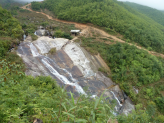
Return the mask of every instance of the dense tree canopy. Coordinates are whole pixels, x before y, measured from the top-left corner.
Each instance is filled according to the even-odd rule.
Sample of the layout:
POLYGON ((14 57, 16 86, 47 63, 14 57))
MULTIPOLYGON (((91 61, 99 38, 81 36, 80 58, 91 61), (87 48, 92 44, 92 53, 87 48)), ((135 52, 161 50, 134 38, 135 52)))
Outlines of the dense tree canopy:
POLYGON ((128 5, 119 5, 124 3, 117 2, 116 0, 62 0, 46 0, 42 3, 41 8, 46 8, 51 11, 60 19, 68 20, 73 21, 84 23, 93 23, 93 24, 113 30, 123 35, 124 35, 125 38, 135 42, 147 48, 152 49, 159 52, 164 52, 164 31, 163 33, 164 28, 163 26, 157 23, 151 19, 136 11, 131 8, 131 10, 135 11, 136 14, 133 14, 126 6, 128 5))
MULTIPOLYGON (((103 97, 92 99, 85 96, 81 96, 75 99, 71 93, 71 98, 68 98, 67 93, 56 84, 55 80, 49 77, 43 77, 41 76, 34 78, 30 76, 25 76, 24 71, 24 65, 22 59, 14 53, 8 52, 8 51, 13 39, 18 38, 22 32, 21 27, 16 19, 12 18, 11 14, 6 10, 0 8, 0 67, 0 110, 1 108, 0 117, 0 121, 6 123, 11 122, 16 123, 33 122, 33 118, 38 118, 43 120, 43 122, 53 122, 57 123, 64 122, 81 122, 79 123, 98 122, 96 123, 106 122, 110 119, 110 120, 115 119, 120 123, 131 123, 164 122, 164 115, 158 115, 157 109, 163 114, 163 110, 164 98, 153 89, 155 88, 149 88, 149 87, 144 90, 144 97, 148 99, 147 104, 147 109, 144 109, 142 105, 137 105, 136 110, 127 116, 121 115, 117 116, 113 116, 112 111, 114 107, 104 100, 103 97), (152 96, 157 96, 154 100, 152 96), (154 101, 155 100, 155 103, 150 101, 150 99, 154 101)), ((140 85, 147 85, 147 84, 157 80, 163 76, 163 66, 164 60, 161 58, 154 57, 146 52, 135 48, 126 44, 115 44, 111 46, 107 45, 104 43, 96 42, 92 39, 86 39, 84 38, 81 40, 84 47, 88 47, 94 51, 100 52, 103 57, 111 68, 113 75, 114 80, 115 80, 122 85, 124 90, 128 93, 128 90, 130 90, 130 95, 132 96, 130 87, 134 85, 140 87, 140 85), (131 77, 132 82, 128 81, 127 77, 131 77), (146 78, 142 82, 142 76, 146 78), (124 89, 127 87, 127 91, 124 89), (136 70, 136 74, 134 73, 136 70), (128 84, 131 83, 132 85, 128 84)), ((36 28, 34 24, 29 24, 27 25, 22 25, 25 30, 29 33, 33 33, 36 28)), ((158 91, 164 91, 164 86, 158 84, 158 91)), ((66 36, 62 31, 58 30, 56 35, 61 36, 61 34, 66 36)))
POLYGON ((20 25, 20 23, 16 19, 12 17, 11 13, 1 7, 0 8, 0 35, 3 36, 11 36, 15 38, 19 38, 21 37, 23 33, 22 28, 20 25))
MULTIPOLYGON (((92 53, 97 52, 99 52, 110 68, 111 70, 112 76, 112 80, 120 85, 121 89, 123 89, 133 101, 133 102, 137 104, 141 103, 146 106, 150 100, 151 101, 155 103, 154 104, 158 107, 158 111, 162 113, 163 113, 164 108, 160 108, 164 105, 162 94, 160 92, 164 92, 164 88, 163 81, 159 82, 156 82, 163 78, 164 72, 164 62, 163 58, 159 58, 150 54, 146 51, 127 44, 116 43, 116 44, 109 45, 103 42, 96 41, 99 39, 93 38, 86 38, 82 37, 80 40, 82 46, 88 51, 92 53), (134 92, 134 87, 138 89, 139 89, 139 93, 137 95, 135 91, 134 92)), ((105 39, 106 42, 110 39, 105 39)))
POLYGON ((128 2, 123 2, 134 9, 139 12, 149 17, 160 24, 164 26, 164 13, 159 10, 154 9, 150 7, 145 6, 134 3, 128 2))

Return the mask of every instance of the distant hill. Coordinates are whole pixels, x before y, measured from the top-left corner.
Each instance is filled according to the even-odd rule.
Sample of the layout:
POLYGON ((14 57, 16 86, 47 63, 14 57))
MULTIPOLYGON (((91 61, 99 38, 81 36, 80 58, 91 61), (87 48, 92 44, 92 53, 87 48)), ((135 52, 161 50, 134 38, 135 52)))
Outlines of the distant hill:
POLYGON ((17 2, 13 0, 0 0, 0 5, 4 8, 9 10, 10 9, 15 6, 21 6, 22 4, 17 2))
POLYGON ((102 26, 100 27, 105 27, 107 31, 115 31, 121 34, 129 41, 137 43, 142 46, 146 48, 152 49, 158 52, 164 52, 164 26, 156 22, 150 18, 138 12, 122 2, 119 2, 115 0, 68 0, 47 0, 42 3, 40 3, 32 2, 32 9, 35 10, 39 10, 38 6, 39 8, 45 8, 53 12, 56 17, 60 19, 79 22, 82 23, 92 23, 95 25, 102 26))
POLYGON ((131 7, 141 13, 146 15, 148 17, 159 23, 159 24, 164 25, 164 9, 162 12, 159 10, 149 7, 134 3, 130 2, 124 2, 125 4, 131 7))

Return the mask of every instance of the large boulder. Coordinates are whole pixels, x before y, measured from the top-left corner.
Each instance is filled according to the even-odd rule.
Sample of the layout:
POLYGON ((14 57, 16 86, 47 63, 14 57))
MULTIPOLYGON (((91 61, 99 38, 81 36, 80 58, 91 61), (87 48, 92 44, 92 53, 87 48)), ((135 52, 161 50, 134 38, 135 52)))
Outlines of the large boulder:
POLYGON ((36 32, 37 35, 42 36, 47 36, 48 35, 48 31, 43 29, 38 29, 36 32))

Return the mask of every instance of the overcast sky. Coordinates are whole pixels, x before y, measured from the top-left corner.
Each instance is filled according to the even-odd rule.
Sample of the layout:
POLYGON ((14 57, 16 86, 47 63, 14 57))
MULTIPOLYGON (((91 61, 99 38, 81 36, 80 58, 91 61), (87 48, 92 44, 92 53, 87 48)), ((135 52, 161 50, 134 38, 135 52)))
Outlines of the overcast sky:
POLYGON ((127 1, 136 3, 148 6, 154 8, 161 10, 164 10, 164 0, 117 0, 120 1, 127 1))

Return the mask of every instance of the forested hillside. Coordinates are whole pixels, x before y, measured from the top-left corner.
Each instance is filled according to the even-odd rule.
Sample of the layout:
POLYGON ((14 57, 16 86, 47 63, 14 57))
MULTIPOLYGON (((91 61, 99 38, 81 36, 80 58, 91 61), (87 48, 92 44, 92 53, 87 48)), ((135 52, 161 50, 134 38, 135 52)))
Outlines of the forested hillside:
POLYGON ((151 7, 144 6, 139 4, 128 2, 123 2, 134 9, 139 12, 154 20, 155 21, 164 26, 164 13, 159 10, 151 8, 151 7))
POLYGON ((0 26, 1 24, 0 29, 0 35, 3 36, 10 36, 15 38, 19 38, 21 37, 23 33, 22 28, 19 23, 17 19, 16 21, 16 19, 12 17, 11 13, 1 7, 0 8, 0 26))
POLYGON ((18 14, 17 11, 22 4, 19 3, 13 0, 0 0, 0 6, 3 8, 8 10, 8 12, 9 10, 12 15, 17 15, 18 14))
MULTIPOLYGON (((164 116, 162 115, 164 112, 163 103, 164 105, 164 99, 159 92, 164 90, 164 86, 158 83, 156 88, 150 87, 143 87, 156 81, 163 77, 164 62, 162 58, 158 58, 147 53, 146 51, 137 49, 136 47, 118 43, 110 46, 104 43, 96 42, 94 38, 88 39, 83 37, 81 40, 82 45, 100 53, 107 62, 107 63, 111 68, 114 80, 121 85, 126 92, 138 105, 136 105, 136 110, 127 116, 122 115, 114 116, 113 113, 114 105, 109 104, 102 96, 99 98, 93 99, 83 96, 83 95, 75 99, 71 93, 69 98, 66 92, 57 85, 55 81, 49 77, 43 77, 41 76, 34 78, 30 76, 25 76, 24 71, 25 71, 25 67, 20 57, 14 52, 9 52, 12 44, 17 42, 23 33, 22 28, 18 21, 11 16, 10 12, 0 7, 0 77, 0 98, 1 96, 0 104, 0 121, 4 123, 18 123, 33 122, 34 118, 42 119, 44 123, 49 122, 53 122, 57 123, 64 122, 78 122, 82 123, 95 122, 99 123, 106 122, 110 119, 110 121, 117 119, 118 123, 142 123, 155 122, 160 123, 164 122, 164 116), (140 93, 137 97, 133 97, 133 92, 131 91, 133 86, 140 88, 140 93), (146 101, 147 109, 142 106, 141 98, 146 101)), ((33 33, 34 29, 34 24, 26 24, 21 24, 28 33, 33 33)), ((19 16, 20 20, 25 21, 27 22, 27 19, 19 16)), ((38 4, 42 7, 42 5, 51 7, 50 4, 38 4)), ((101 20, 94 20, 98 23, 99 22, 102 27, 103 26, 101 20)), ((88 21, 83 22, 89 22, 88 17, 91 17, 91 13, 90 16, 84 15, 88 21)), ((117 25, 113 24, 113 28, 110 30, 115 30, 117 25)), ((99 5, 92 0, 95 5, 93 8, 99 5)), ((117 15, 113 22, 117 22, 117 15)), ((101 10, 95 10, 95 12, 99 11, 101 14, 101 10)), ((116 3, 110 5, 114 7, 116 3)), ((100 13, 98 18, 102 17, 100 13)), ((80 17, 78 14, 74 17, 80 17)), ((50 1, 48 0, 44 2, 50 1)), ((100 3, 100 7, 102 7, 100 3)))
POLYGON ((0 4, 3 8, 7 9, 11 9, 9 10, 13 9, 14 6, 21 6, 21 4, 13 0, 0 0, 0 4))
POLYGON ((118 5, 121 3, 114 0, 73 0, 69 1, 65 0, 47 0, 42 3, 37 3, 37 5, 34 1, 32 4, 32 9, 37 10, 41 8, 46 8, 53 12, 59 19, 74 21, 82 23, 92 23, 99 26, 104 27, 108 30, 113 31, 115 31, 123 35, 128 41, 135 42, 144 47, 150 49, 152 49, 158 52, 164 52, 164 27, 161 25, 150 19, 150 21, 149 21, 142 17, 143 15, 136 12, 138 14, 134 14, 122 5, 118 5))
POLYGON ((23 33, 22 28, 18 21, 12 17, 10 12, 0 7, 0 99, 1 97, 0 104, 0 110, 1 108, 0 117, 0 122, 5 123, 26 123, 33 122, 36 117, 42 119, 44 123, 47 122, 60 122, 64 121, 75 122, 96 122, 102 121, 107 122, 108 118, 114 115, 110 112, 112 112, 113 108, 107 104, 99 103, 102 99, 104 103, 106 102, 102 97, 95 100, 91 100, 91 99, 84 96, 79 97, 79 101, 74 104, 74 99, 72 94, 70 94, 72 98, 68 98, 67 94, 64 89, 60 88, 56 83, 56 81, 49 77, 42 77, 42 76, 34 78, 30 76, 25 76, 25 66, 22 60, 16 53, 14 50, 12 52, 8 51, 12 48, 12 44, 18 45, 19 39, 23 33), (91 116, 92 112, 97 118, 91 116))

